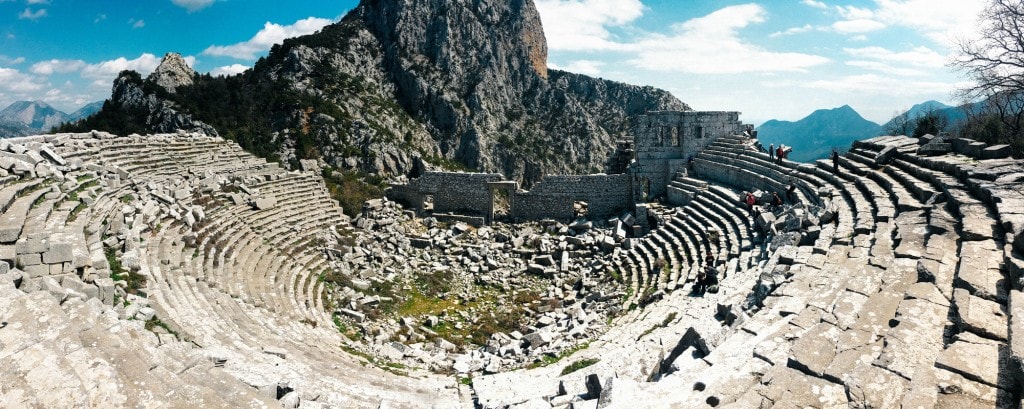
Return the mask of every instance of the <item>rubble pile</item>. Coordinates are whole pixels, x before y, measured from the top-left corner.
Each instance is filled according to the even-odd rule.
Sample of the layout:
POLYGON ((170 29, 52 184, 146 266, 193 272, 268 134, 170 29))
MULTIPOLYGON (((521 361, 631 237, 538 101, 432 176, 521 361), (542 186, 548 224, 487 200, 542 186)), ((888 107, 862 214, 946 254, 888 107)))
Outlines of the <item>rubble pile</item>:
POLYGON ((540 362, 545 357, 582 344, 605 330, 607 320, 621 312, 624 290, 608 273, 611 266, 609 260, 621 251, 625 236, 622 220, 617 220, 618 236, 606 221, 594 222, 581 219, 568 225, 553 221, 509 225, 499 223, 477 228, 461 222, 441 223, 430 217, 420 219, 394 202, 381 198, 368 202, 362 215, 351 221, 358 229, 350 247, 337 240, 329 252, 332 267, 343 276, 333 294, 337 315, 346 326, 359 329, 353 337, 367 341, 367 345, 352 341, 352 347, 411 366, 425 366, 437 371, 453 370, 459 373, 496 372, 540 362), (514 315, 516 321, 483 338, 469 335, 493 314, 514 315), (444 290, 425 297, 417 283, 432 276, 444 276, 444 290), (430 312, 403 316, 403 312, 419 312, 417 302, 426 303, 430 312), (455 334, 462 339, 446 339, 442 333, 455 334))

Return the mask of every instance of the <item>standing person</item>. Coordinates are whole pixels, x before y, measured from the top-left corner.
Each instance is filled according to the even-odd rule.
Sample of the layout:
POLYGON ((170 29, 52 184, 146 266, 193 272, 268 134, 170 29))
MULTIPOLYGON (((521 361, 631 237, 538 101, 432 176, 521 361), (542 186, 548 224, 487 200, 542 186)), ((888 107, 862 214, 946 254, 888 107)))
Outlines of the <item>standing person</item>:
POLYGON ((787 201, 791 202, 791 203, 795 202, 795 196, 796 198, 795 192, 796 188, 795 184, 791 181, 788 186, 787 191, 787 201))
POLYGON ((776 158, 777 164, 781 165, 784 153, 783 147, 780 143, 780 146, 776 148, 776 158))
POLYGON ((838 173, 839 161, 839 155, 837 150, 833 150, 831 157, 833 165, 833 169, 834 173, 838 173))
POLYGON ((746 195, 745 199, 745 203, 749 212, 753 215, 754 203, 755 205, 756 200, 754 196, 751 192, 747 192, 746 195))
POLYGON ((775 158, 775 148, 773 143, 769 145, 768 150, 770 161, 774 162, 775 158))

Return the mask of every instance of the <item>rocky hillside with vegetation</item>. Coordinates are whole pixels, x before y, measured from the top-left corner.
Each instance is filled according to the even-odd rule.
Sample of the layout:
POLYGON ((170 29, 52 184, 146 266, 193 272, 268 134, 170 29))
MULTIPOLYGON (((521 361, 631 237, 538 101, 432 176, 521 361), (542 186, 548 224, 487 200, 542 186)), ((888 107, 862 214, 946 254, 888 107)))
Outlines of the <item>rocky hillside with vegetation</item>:
POLYGON ((218 134, 237 141, 250 152, 295 166, 299 159, 322 158, 327 164, 339 169, 386 176, 409 173, 422 161, 442 167, 501 172, 528 183, 546 174, 596 172, 614 149, 614 141, 626 135, 629 117, 651 110, 689 109, 668 92, 547 69, 547 48, 539 14, 531 0, 450 2, 442 0, 395 2, 365 0, 339 22, 311 35, 285 40, 244 74, 225 78, 194 74, 182 78, 180 70, 162 68, 146 79, 127 71, 116 81, 113 95, 103 112, 66 130, 86 130, 99 126, 116 133, 129 133, 141 128, 153 132, 173 131, 176 126, 218 134), (170 81, 168 75, 192 81, 170 81))

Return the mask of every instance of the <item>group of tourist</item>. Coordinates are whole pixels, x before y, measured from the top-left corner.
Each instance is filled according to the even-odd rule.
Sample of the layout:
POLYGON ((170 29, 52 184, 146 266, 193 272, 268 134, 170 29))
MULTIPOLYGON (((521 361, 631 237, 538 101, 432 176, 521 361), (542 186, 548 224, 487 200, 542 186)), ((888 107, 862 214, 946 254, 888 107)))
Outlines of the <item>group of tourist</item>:
MULTIPOLYGON (((703 266, 693 287, 693 294, 702 295, 707 292, 718 293, 718 271, 713 253, 709 250, 703 260, 703 266)), ((750 191, 744 193, 742 202, 746 207, 754 221, 753 225, 757 228, 757 234, 763 238, 769 233, 768 228, 762 229, 760 225, 756 222, 761 213, 760 206, 757 206, 758 198, 750 191)), ((781 144, 777 147, 770 143, 768 150, 770 160, 780 166, 788 154, 781 144)), ((782 207, 784 203, 778 192, 772 192, 768 205, 768 210, 773 211, 782 207)), ((791 180, 786 188, 786 200, 792 203, 797 200, 796 190, 798 186, 791 180)), ((831 157, 834 172, 839 173, 839 151, 833 150, 831 157)), ((692 156, 686 163, 690 165, 692 161, 692 156)))

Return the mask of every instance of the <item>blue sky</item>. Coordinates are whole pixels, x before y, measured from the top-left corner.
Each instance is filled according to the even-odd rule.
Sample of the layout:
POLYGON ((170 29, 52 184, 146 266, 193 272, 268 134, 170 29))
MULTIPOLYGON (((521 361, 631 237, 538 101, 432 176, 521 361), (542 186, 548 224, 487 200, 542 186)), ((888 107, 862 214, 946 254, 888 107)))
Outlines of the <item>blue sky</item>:
MULTIPOLYGON (((759 124, 768 119, 796 120, 819 108, 834 108, 848 103, 871 121, 884 122, 897 111, 932 98, 950 104, 957 102, 952 92, 966 80, 946 67, 958 38, 972 37, 982 0, 774 0, 770 1, 652 0, 536 0, 549 42, 549 66, 625 82, 665 88, 698 110, 739 110, 745 122, 759 124)), ((315 0, 287 2, 263 0, 122 0, 100 1, 66 0, 0 0, 0 107, 21 99, 40 99, 66 111, 109 96, 112 80, 122 69, 134 69, 148 75, 167 51, 183 53, 197 71, 228 75, 245 69, 283 38, 313 32, 344 15, 358 3, 354 0, 315 0)))

